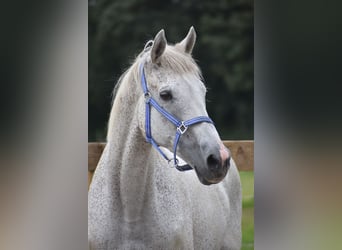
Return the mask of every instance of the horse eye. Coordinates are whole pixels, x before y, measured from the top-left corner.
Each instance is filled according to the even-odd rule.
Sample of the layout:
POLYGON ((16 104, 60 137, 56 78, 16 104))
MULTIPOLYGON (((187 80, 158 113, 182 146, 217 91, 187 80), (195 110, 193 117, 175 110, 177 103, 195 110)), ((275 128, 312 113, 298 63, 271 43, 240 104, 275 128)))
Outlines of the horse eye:
POLYGON ((160 92, 160 96, 162 100, 167 101, 171 100, 172 99, 172 95, 170 91, 165 91, 167 90, 160 92))

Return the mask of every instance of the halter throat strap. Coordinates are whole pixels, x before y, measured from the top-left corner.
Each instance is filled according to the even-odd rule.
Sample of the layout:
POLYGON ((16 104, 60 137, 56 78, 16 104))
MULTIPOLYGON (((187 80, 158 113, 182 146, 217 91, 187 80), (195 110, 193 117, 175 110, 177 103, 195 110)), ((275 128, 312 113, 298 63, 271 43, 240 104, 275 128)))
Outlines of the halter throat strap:
POLYGON ((156 100, 152 97, 148 89, 144 71, 144 62, 140 66, 141 83, 144 94, 145 100, 145 127, 146 141, 149 143, 169 162, 173 161, 174 167, 180 171, 193 170, 189 165, 182 166, 178 165, 178 161, 176 153, 177 153, 177 147, 182 134, 185 134, 189 127, 198 123, 204 122, 213 124, 213 121, 209 117, 205 116, 200 116, 184 121, 178 119, 160 106, 156 100), (151 107, 153 107, 169 121, 176 127, 176 131, 175 136, 173 147, 173 159, 169 159, 166 155, 160 148, 152 136, 151 129, 151 107))

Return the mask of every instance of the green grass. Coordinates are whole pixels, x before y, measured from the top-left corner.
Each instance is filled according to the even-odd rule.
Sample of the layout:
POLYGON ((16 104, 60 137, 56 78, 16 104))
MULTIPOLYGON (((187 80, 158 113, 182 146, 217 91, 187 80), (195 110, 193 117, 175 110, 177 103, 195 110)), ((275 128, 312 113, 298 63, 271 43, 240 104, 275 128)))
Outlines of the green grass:
POLYGON ((243 208, 242 223, 242 250, 247 250, 254 249, 254 172, 248 172, 240 171, 240 175, 242 186, 242 204, 243 208))

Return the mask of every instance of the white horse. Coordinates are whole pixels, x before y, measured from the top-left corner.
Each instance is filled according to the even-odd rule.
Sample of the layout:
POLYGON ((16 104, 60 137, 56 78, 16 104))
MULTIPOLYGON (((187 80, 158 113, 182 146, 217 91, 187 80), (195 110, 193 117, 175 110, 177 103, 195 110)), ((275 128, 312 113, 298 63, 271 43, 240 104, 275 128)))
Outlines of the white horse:
POLYGON ((168 45, 163 30, 158 33, 153 41, 149 42, 130 68, 124 73, 119 82, 110 116, 107 143, 93 177, 89 192, 88 211, 88 233, 90 249, 241 249, 241 188, 239 175, 234 162, 230 157, 229 152, 223 145, 219 136, 206 111, 205 102, 206 89, 201 79, 200 70, 190 55, 196 40, 196 34, 192 26, 186 38, 174 46, 168 45), (188 165, 180 166, 180 156, 188 165), (177 171, 191 169, 195 169, 188 171, 177 171))

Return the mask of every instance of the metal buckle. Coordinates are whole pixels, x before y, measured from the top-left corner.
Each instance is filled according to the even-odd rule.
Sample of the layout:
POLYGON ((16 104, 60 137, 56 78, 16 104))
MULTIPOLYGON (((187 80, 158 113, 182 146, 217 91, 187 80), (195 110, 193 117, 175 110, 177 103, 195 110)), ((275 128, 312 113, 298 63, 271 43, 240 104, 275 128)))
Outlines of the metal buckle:
POLYGON ((184 124, 184 121, 182 121, 180 126, 178 128, 177 126, 177 130, 180 134, 184 134, 187 130, 188 128, 189 127, 184 124))
POLYGON ((149 103, 151 98, 151 96, 150 92, 146 92, 144 95, 145 101, 145 103, 149 103))

